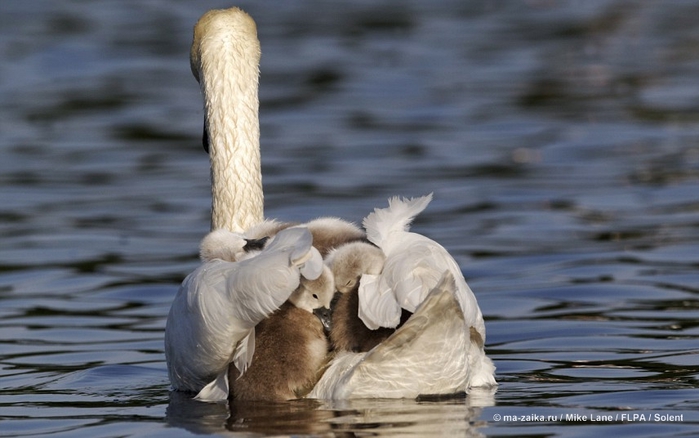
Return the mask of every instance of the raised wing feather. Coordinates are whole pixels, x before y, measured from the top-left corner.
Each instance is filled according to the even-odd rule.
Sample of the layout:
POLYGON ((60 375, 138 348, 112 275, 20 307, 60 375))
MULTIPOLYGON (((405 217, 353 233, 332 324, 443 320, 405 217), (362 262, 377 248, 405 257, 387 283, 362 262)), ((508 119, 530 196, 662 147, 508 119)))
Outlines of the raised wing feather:
POLYGON ((381 284, 377 275, 365 274, 361 276, 358 294, 359 303, 358 316, 370 330, 375 330, 381 327, 396 327, 400 322, 401 312, 401 308, 394 295, 391 290, 386 288, 380 289, 381 284))
POLYGON ((300 284, 300 271, 303 270, 312 279, 317 278, 322 270, 322 260, 319 253, 311 247, 312 237, 309 231, 303 228, 289 228, 279 232, 260 254, 252 258, 239 262, 235 274, 228 277, 227 288, 232 299, 237 303, 232 316, 247 323, 247 328, 251 328, 278 308, 300 284), (320 269, 315 268, 319 265, 320 269))
MULTIPOLYGON (((403 309, 413 312, 423 302, 430 290, 436 286, 445 267, 436 260, 434 248, 430 245, 426 245, 419 241, 414 243, 410 242, 386 260, 381 280, 385 288, 392 289, 397 301, 403 309)), ((408 237, 415 236, 412 232, 408 237)))
POLYGON ((314 280, 320 277, 322 273, 324 268, 324 264, 323 259, 319 251, 315 247, 311 247, 306 259, 300 267, 300 274, 305 278, 309 280, 314 280))

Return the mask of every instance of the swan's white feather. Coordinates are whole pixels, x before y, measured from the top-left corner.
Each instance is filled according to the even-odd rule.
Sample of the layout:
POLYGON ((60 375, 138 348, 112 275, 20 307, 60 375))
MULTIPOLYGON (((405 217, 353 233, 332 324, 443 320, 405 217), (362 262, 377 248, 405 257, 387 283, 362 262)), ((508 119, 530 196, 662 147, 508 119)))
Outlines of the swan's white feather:
POLYGON ((381 327, 386 327, 395 328, 400 322, 401 312, 401 308, 390 288, 380 288, 380 279, 379 275, 363 274, 360 279, 358 292, 360 305, 358 311, 358 316, 370 330, 375 330, 381 327))
POLYGON ((382 209, 377 208, 363 220, 363 225, 367 233, 367 239, 381 248, 380 242, 392 242, 391 235, 409 230, 409 226, 415 217, 426 208, 432 198, 432 193, 423 197, 407 200, 396 197, 389 198, 389 207, 382 209))
MULTIPOLYGON (((315 268, 303 269, 307 266, 323 266, 319 253, 311 247, 312 237, 307 229, 295 228, 282 231, 255 257, 239 262, 230 262, 215 260, 203 264, 185 279, 174 300, 167 321, 165 335, 165 350, 171 382, 176 389, 198 392, 221 375, 233 360, 242 372, 254 352, 252 336, 255 325, 277 309, 300 284, 300 271, 313 274, 322 272, 315 268), (240 341, 247 337, 247 341, 239 345, 240 341)), ((211 393, 220 395, 220 391, 211 393)))
MULTIPOLYGON (((240 371, 241 374, 245 372, 252 361, 255 349, 255 329, 253 328, 248 331, 246 335, 235 347, 233 355, 232 362, 236 368, 240 371)), ((227 375, 227 370, 223 372, 227 375)))
POLYGON ((229 391, 228 368, 220 373, 213 381, 203 387, 194 398, 198 400, 210 402, 211 401, 222 401, 227 399, 229 391))
MULTIPOLYGON (((427 294, 437 283, 443 271, 448 270, 454 277, 456 284, 456 296, 462 308, 466 322, 470 326, 474 326, 485 340, 485 327, 475 296, 467 284, 456 261, 440 244, 420 234, 409 232, 409 226, 415 215, 425 209, 432 198, 432 194, 418 198, 410 199, 391 198, 389 208, 376 210, 365 218, 364 223, 370 241, 382 249, 387 257, 379 281, 378 290, 391 289, 398 304, 409 311, 413 311, 425 298, 427 294)), ((360 300, 360 307, 364 305, 360 300)))

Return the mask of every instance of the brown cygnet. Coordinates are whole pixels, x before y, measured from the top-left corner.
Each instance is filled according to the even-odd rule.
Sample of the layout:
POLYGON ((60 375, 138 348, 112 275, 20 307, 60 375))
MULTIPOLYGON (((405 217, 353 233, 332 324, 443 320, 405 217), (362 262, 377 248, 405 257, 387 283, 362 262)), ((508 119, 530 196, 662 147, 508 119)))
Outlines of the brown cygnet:
MULTIPOLYGON (((335 282, 335 287, 339 296, 333 306, 332 321, 330 334, 331 346, 336 351, 367 352, 391 335, 396 330, 392 328, 380 328, 376 330, 369 329, 358 316, 359 302, 358 291, 360 284, 360 279, 363 274, 377 275, 381 273, 385 257, 382 251, 372 244, 360 241, 348 243, 337 248, 330 252, 324 262, 331 268, 335 282)), ((403 311, 401 318, 401 324, 410 317, 411 312, 403 311)))
POLYGON ((302 279, 299 287, 277 311, 257 325, 255 329, 255 349, 250 367, 241 375, 234 366, 229 367, 230 397, 236 400, 251 400, 280 401, 300 398, 310 391, 320 376, 320 371, 325 363, 328 350, 328 343, 321 318, 314 313, 323 309, 328 312, 334 289, 333 276, 326 266, 324 271, 318 279, 311 281, 302 279))

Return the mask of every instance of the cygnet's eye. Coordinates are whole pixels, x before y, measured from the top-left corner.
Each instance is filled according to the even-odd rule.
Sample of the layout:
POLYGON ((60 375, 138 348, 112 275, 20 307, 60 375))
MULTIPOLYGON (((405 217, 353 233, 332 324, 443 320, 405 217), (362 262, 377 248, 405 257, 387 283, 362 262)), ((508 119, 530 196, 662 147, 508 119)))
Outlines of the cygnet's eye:
POLYGON ((346 282, 346 286, 349 287, 353 287, 355 283, 355 280, 354 279, 350 279, 346 282))
POLYGON ((319 299, 318 295, 316 294, 312 294, 312 297, 317 300, 319 299))

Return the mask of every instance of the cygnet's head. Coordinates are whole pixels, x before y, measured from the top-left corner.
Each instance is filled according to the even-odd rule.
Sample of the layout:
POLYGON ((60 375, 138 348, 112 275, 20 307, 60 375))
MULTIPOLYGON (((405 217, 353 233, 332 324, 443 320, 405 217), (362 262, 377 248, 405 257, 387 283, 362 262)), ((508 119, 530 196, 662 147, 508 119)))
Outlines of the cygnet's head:
POLYGON ((329 333, 331 326, 331 314, 330 305, 333 298, 335 289, 334 284, 334 279, 331 271, 327 266, 323 266, 323 270, 320 276, 316 280, 311 280, 301 277, 300 285, 292 294, 289 299, 292 304, 298 308, 305 310, 316 315, 322 324, 325 331, 329 333))
POLYGON ((238 262, 255 256, 264 248, 269 239, 267 236, 259 239, 252 239, 243 237, 243 235, 223 229, 219 229, 209 233, 202 241, 200 245, 200 258, 203 262, 207 262, 216 259, 232 262, 238 262))
POLYGON ((301 277, 300 286, 289 296, 289 301, 297 307, 312 313, 319 308, 330 308, 330 304, 332 300, 334 292, 334 285, 333 276, 330 270, 327 266, 323 266, 323 270, 320 276, 316 280, 311 280, 301 277))
POLYGON ((351 242, 333 250, 328 256, 325 261, 330 268, 334 277, 336 290, 343 293, 347 293, 355 288, 360 278, 364 274, 368 274, 377 275, 381 273, 385 260, 385 256, 381 249, 371 244, 364 242, 351 242))
POLYGON ((234 262, 241 260, 245 253, 245 246, 247 242, 243 235, 223 229, 218 229, 211 232, 204 237, 200 245, 200 257, 203 262, 207 262, 216 259, 220 259, 225 261, 234 262))

